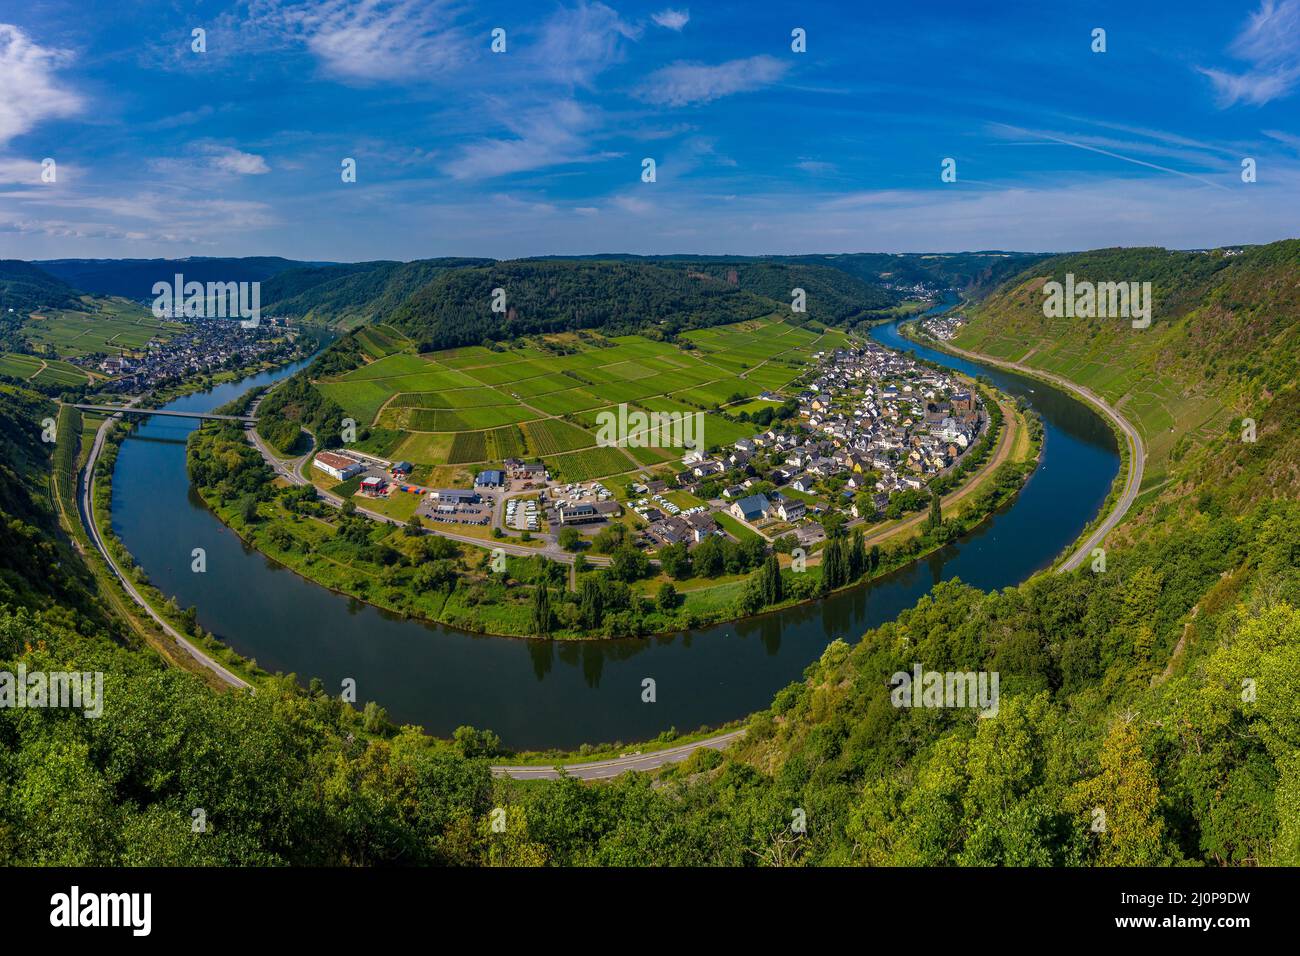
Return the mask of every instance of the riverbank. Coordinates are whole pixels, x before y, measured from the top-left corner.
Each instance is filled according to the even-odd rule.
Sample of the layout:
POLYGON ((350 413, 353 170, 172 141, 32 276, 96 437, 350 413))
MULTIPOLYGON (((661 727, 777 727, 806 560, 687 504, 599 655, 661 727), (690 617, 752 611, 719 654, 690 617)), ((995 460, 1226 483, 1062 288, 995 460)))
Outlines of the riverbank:
MULTIPOLYGON (((871 554, 854 566, 858 573, 828 589, 823 583, 822 550, 807 556, 806 564, 793 562, 788 554, 779 556, 783 584, 777 601, 754 602, 755 572, 733 573, 717 584, 710 578, 671 579, 661 572, 623 583, 628 587, 602 599, 609 617, 593 627, 576 594, 596 569, 571 575, 572 591, 566 584, 567 572, 559 573, 539 555, 504 553, 505 567, 492 566, 494 542, 471 543, 402 524, 402 517, 372 513, 364 501, 353 509, 376 526, 364 531, 339 507, 345 500, 314 489, 330 508, 304 498, 298 483, 280 478, 274 482, 275 493, 254 495, 251 490, 270 481, 267 473, 259 483, 249 477, 254 466, 244 436, 235 429, 209 424, 189 438, 190 473, 201 499, 241 540, 281 566, 329 590, 398 615, 484 635, 573 641, 662 636, 777 612, 823 599, 829 594, 862 587, 933 552, 976 528, 1012 499, 1037 462, 1042 436, 1008 398, 996 394, 981 394, 992 413, 990 430, 965 465, 976 468, 969 478, 941 497, 946 521, 932 528, 924 511, 878 524, 849 523, 847 534, 862 534, 871 554), (534 609, 538 579, 544 576, 554 590, 554 627, 539 635, 534 609), (454 545, 431 552, 426 537, 454 540, 454 545), (658 597, 666 584, 672 589, 668 602, 658 597)), ((284 461, 273 461, 258 441, 253 443, 277 475, 287 475, 284 461)))
POLYGON ((1116 409, 1090 389, 1057 375, 1025 365, 962 349, 921 332, 919 338, 916 332, 917 322, 900 323, 900 333, 919 342, 923 336, 926 345, 944 352, 1011 371, 1033 379, 1051 387, 1062 388, 1077 396, 1099 411, 1115 437, 1121 465, 1106 498, 1094 519, 1088 523, 1073 544, 1061 556, 1055 564, 1055 569, 1062 572, 1075 570, 1091 557, 1110 531, 1120 523, 1140 492, 1146 456, 1145 447, 1137 428, 1116 409))
MULTIPOLYGON (((1008 505, 974 529, 887 574, 876 573, 871 583, 726 624, 658 637, 568 641, 498 640, 390 614, 351 598, 330 593, 247 547, 196 495, 187 478, 183 444, 197 425, 182 419, 148 418, 124 444, 113 476, 113 529, 162 593, 174 596, 179 607, 196 607, 203 629, 268 671, 318 680, 336 692, 342 680, 355 680, 360 698, 381 701, 396 722, 418 724, 445 740, 461 725, 492 729, 508 749, 521 753, 570 753, 593 741, 653 741, 670 728, 722 727, 740 715, 760 712, 836 638, 852 639, 912 607, 940 581, 956 577, 980 589, 997 589, 1019 582, 1049 564, 1101 502, 1117 461, 1107 429, 1086 406, 1046 389, 1033 396, 1023 381, 993 370, 994 383, 1014 400, 1027 397, 1043 415, 1042 465, 1008 505), (196 546, 207 552, 207 574, 191 573, 189 553, 196 546), (642 699, 642 682, 654 677, 659 693, 652 705, 642 699)), ((178 402, 176 411, 208 411, 237 398, 258 383, 248 382, 178 402)), ((649 745, 633 744, 613 751, 612 758, 649 745)), ((960 368, 970 377, 986 374, 982 368, 960 368)))
MULTIPOLYGON (((114 470, 120 446, 142 422, 114 414, 88 413, 93 430, 83 427, 82 413, 71 406, 60 406, 59 459, 65 466, 55 468, 51 491, 66 529, 117 612, 136 635, 174 666, 196 673, 217 687, 247 689, 271 675, 198 626, 196 608, 183 609, 156 587, 112 529, 111 506, 114 470), (75 480, 70 484, 63 475, 68 460, 76 461, 75 480)), ((227 385, 263 375, 288 374, 309 361, 313 353, 298 355, 281 362, 261 361, 151 393, 147 406, 139 399, 131 407, 153 408, 216 389, 222 378, 227 385)))

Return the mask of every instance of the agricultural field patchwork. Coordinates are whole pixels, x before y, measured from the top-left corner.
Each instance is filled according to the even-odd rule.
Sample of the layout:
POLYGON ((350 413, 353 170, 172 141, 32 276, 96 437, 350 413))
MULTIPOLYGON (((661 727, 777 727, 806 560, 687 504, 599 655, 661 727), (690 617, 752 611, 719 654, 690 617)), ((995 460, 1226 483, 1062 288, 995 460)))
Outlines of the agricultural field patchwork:
POLYGON ((87 371, 65 362, 54 359, 46 359, 29 355, 3 352, 0 356, 0 374, 38 384, 61 385, 74 386, 84 384, 93 376, 88 375, 87 371))
POLYGON ((754 400, 760 392, 780 390, 808 369, 816 352, 845 345, 849 340, 843 332, 794 326, 775 316, 726 326, 685 332, 678 342, 661 342, 635 335, 607 338, 594 334, 549 336, 537 344, 505 349, 473 346, 420 355, 384 325, 365 328, 363 348, 371 360, 355 370, 316 382, 318 388, 361 423, 404 434, 390 454, 423 466, 484 465, 512 457, 543 458, 553 470, 574 481, 603 477, 678 459, 681 448, 598 448, 595 432, 601 411, 617 413, 619 404, 644 412, 702 413, 705 445, 725 445, 752 434, 755 426, 732 421, 714 411, 721 406, 754 400))
POLYGON ((88 311, 59 310, 32 314, 22 325, 22 334, 35 350, 53 356, 80 356, 98 353, 114 355, 124 352, 139 352, 154 338, 164 341, 183 326, 155 318, 149 310, 138 304, 119 299, 97 299, 87 305, 88 311))

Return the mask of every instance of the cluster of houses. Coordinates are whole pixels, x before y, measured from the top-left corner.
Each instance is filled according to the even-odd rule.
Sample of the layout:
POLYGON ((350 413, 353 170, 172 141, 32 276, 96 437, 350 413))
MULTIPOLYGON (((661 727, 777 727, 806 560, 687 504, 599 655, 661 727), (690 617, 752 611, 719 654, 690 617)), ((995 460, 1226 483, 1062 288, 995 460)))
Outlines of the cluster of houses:
POLYGON ((271 353, 283 348, 283 331, 265 320, 256 328, 244 329, 238 321, 202 318, 185 320, 186 328, 171 334, 166 340, 155 338, 147 344, 137 357, 122 355, 76 360, 77 364, 97 364, 98 369, 115 378, 102 386, 102 391, 126 393, 152 388, 196 375, 251 365, 270 357, 271 353))
POLYGON ((984 425, 985 415, 977 396, 947 372, 921 365, 908 356, 873 344, 860 348, 835 350, 819 376, 799 397, 801 418, 832 447, 828 455, 798 451, 786 456, 785 468, 802 472, 789 476, 792 486, 800 490, 801 479, 847 475, 847 488, 885 494, 919 488, 954 464, 975 441, 984 425), (861 477, 871 472, 876 476, 870 488, 861 477))
POLYGON ((954 338, 962 326, 966 323, 966 319, 960 315, 941 315, 922 319, 921 324, 922 329, 928 334, 937 339, 946 341, 954 338))
POLYGON ((673 516, 663 516, 661 512, 658 518, 650 523, 644 532, 646 536, 657 548, 684 542, 689 546, 699 543, 711 536, 720 536, 726 534, 706 508, 691 508, 673 516))
MULTIPOLYGON (((919 489, 949 468, 972 446, 985 426, 985 413, 978 398, 954 377, 915 362, 911 357, 873 345, 818 354, 819 374, 797 395, 800 427, 773 428, 737 442, 711 458, 696 450, 685 457, 676 484, 700 496, 724 498, 723 510, 738 521, 762 527, 774 522, 793 526, 800 543, 817 539, 822 530, 813 518, 830 508, 840 508, 853 519, 872 517, 884 511, 893 493, 919 489), (736 483, 717 488, 726 475, 747 475, 736 483)), ((703 540, 704 532, 693 526, 712 516, 684 514, 668 519, 655 507, 633 507, 650 525, 647 534, 656 544, 703 540)), ((634 493, 663 491, 663 481, 633 486, 634 493)))

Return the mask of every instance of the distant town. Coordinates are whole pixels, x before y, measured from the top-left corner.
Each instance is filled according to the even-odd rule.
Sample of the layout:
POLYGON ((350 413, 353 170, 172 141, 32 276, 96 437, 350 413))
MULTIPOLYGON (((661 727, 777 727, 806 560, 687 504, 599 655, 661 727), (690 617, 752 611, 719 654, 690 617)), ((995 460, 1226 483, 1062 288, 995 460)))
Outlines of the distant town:
POLYGON ((186 318, 178 315, 167 320, 185 326, 166 337, 157 336, 140 350, 124 350, 119 354, 105 357, 93 355, 71 360, 73 364, 100 371, 110 376, 110 380, 99 386, 99 391, 113 393, 133 393, 177 383, 192 376, 242 368, 282 355, 295 336, 287 319, 263 317, 256 328, 244 328, 239 321, 225 318, 186 318))

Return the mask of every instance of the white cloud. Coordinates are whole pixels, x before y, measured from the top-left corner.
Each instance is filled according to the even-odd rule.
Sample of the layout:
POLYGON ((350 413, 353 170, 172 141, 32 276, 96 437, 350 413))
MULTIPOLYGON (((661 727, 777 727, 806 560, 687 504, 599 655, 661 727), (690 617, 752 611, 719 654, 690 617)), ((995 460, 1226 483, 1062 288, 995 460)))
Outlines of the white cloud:
POLYGON ((1287 132, 1276 130, 1262 130, 1265 135, 1283 144, 1299 154, 1300 152, 1300 136, 1287 132))
POLYGON ((465 146, 456 157, 446 164, 445 169, 455 179, 488 178, 568 163, 589 162, 609 157, 613 154, 592 151, 589 134, 595 123, 594 117, 581 105, 570 99, 562 99, 543 107, 525 111, 516 117, 514 107, 502 110, 503 122, 514 135, 508 139, 485 139, 465 146))
POLYGON ((208 162, 213 168, 226 172, 239 175, 259 175, 268 173, 271 169, 263 157, 254 154, 246 153, 228 146, 209 145, 202 148, 208 156, 208 162))
POLYGON ((756 90, 779 80, 787 71, 788 65, 772 56, 762 55, 713 65, 682 62, 674 63, 651 74, 636 92, 637 97, 647 102, 672 106, 680 106, 711 101, 732 94, 756 90))
POLYGON ((213 18, 208 25, 208 51, 198 60, 184 47, 154 43, 148 49, 149 66, 190 71, 208 66, 237 64, 246 69, 275 62, 287 53, 303 47, 316 57, 324 74, 345 84, 366 85, 381 82, 406 83, 429 77, 469 62, 472 40, 457 22, 465 8, 453 0, 246 0, 235 9, 213 18))
POLYGON ((688 9, 676 10, 669 8, 652 14, 651 19, 661 27, 680 32, 689 22, 690 16, 688 9))
POLYGON ((465 57, 468 42, 460 31, 445 26, 454 14, 450 4, 436 0, 335 0, 326 3, 306 5, 293 11, 291 19, 302 27, 307 47, 319 58, 328 73, 342 78, 366 80, 396 80, 433 73, 458 65, 465 57))
POLYGON ((1228 49, 1232 55, 1251 64, 1251 68, 1243 72, 1230 72, 1222 69, 1197 67, 1199 71, 1210 79, 1216 90, 1219 107, 1225 108, 1241 103, 1259 106, 1289 95, 1300 80, 1300 0, 1264 0, 1228 49))
MULTIPOLYGON (((0 157, 0 184, 35 184, 41 182, 42 167, 40 161, 19 159, 10 157, 0 157)), ((61 165, 58 170, 60 178, 64 178, 65 169, 61 165)))
POLYGON ((77 94, 59 85, 54 73, 73 59, 70 51, 43 47, 36 43, 16 25, 0 23, 0 111, 0 145, 6 144, 14 138, 29 131, 46 119, 73 115, 82 109, 82 100, 77 94))
POLYGON ((600 73, 623 58, 625 41, 637 39, 641 31, 622 20, 618 13, 604 4, 579 2, 574 8, 562 8, 544 24, 535 52, 536 62, 553 80, 586 87, 600 73))
POLYGON ((614 198, 613 205, 622 210, 635 215, 644 215, 653 211, 655 207, 649 202, 645 200, 630 196, 624 195, 614 198))

